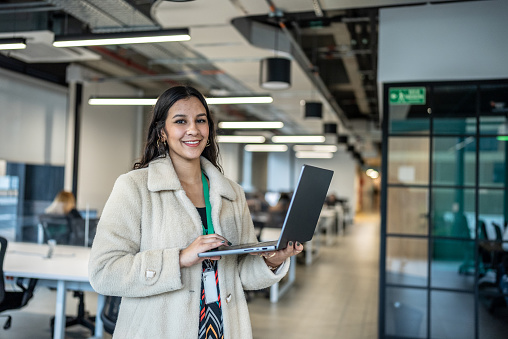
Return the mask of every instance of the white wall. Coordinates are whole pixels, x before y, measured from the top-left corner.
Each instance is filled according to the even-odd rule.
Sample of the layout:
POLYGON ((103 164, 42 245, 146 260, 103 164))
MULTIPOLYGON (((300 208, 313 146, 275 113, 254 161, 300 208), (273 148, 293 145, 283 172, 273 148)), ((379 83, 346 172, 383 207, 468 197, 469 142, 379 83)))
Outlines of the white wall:
POLYGON ((67 88, 9 71, 0 68, 0 159, 12 162, 18 162, 32 164, 39 164, 64 165, 65 159, 66 128, 67 120, 67 88))
POLYGON ((83 209, 88 205, 90 209, 97 209, 100 214, 118 176, 131 170, 135 160, 139 160, 141 153, 140 149, 143 125, 141 108, 134 106, 91 106, 87 103, 90 95, 103 95, 131 96, 137 94, 137 89, 118 83, 103 83, 101 84, 84 84, 83 89, 83 97, 78 177, 78 192, 77 196, 78 208, 83 209))
POLYGON ((381 9, 379 15, 379 49, 378 82, 423 81, 495 79, 508 77, 508 63, 506 59, 508 55, 508 1, 476 1, 474 2, 453 3, 381 9))
POLYGON ((295 177, 297 174, 292 173, 293 169, 292 170, 291 164, 294 160, 291 158, 295 155, 290 151, 278 153, 274 152, 268 155, 267 173, 267 191, 283 192, 287 192, 293 190, 295 185, 295 181, 291 182, 291 177, 295 177))
POLYGON ((295 158, 291 160, 292 152, 276 153, 270 153, 268 159, 268 180, 267 191, 291 191, 295 188, 302 165, 306 164, 333 170, 334 174, 329 189, 329 194, 333 193, 339 197, 344 197, 348 199, 354 215, 356 207, 358 182, 356 176, 356 162, 348 152, 339 150, 332 159, 301 159, 295 158))
POLYGON ((220 163, 224 171, 225 176, 234 181, 240 184, 241 172, 241 165, 242 159, 240 149, 241 145, 237 144, 222 143, 219 144, 220 156, 220 163))

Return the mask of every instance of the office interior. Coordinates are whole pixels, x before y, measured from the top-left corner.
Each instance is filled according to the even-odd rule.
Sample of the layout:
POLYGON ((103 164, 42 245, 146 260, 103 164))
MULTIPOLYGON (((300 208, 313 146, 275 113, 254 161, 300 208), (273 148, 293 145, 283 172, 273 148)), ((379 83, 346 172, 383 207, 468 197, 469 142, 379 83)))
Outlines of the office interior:
MULTIPOLYGON (((335 170, 329 191, 343 202, 330 239, 325 229, 317 227, 319 253, 309 264, 304 257, 296 261, 296 280, 275 304, 263 293, 251 294, 249 302, 254 338, 277 338, 297 327, 302 336, 329 338, 503 338, 508 332, 508 279, 503 274, 503 260, 506 256, 508 207, 506 163, 508 76, 507 2, 500 0, 465 1, 369 0, 355 1, 323 0, 271 0, 157 1, 127 0, 25 1, 13 0, 0 3, 0 39, 26 37, 26 50, 0 50, 0 235, 12 242, 40 242, 39 216, 62 188, 76 193, 77 209, 91 220, 98 220, 117 176, 130 170, 141 154, 150 113, 150 105, 89 105, 90 97, 155 98, 170 86, 189 83, 209 97, 271 95, 273 103, 209 105, 217 121, 281 121, 285 125, 279 129, 232 130, 219 128, 219 136, 262 136, 265 144, 288 146, 284 152, 250 152, 244 143, 219 143, 225 175, 242 185, 247 195, 276 199, 280 193, 293 191, 303 163, 335 170), (191 40, 182 42, 58 48, 51 46, 55 36, 120 33, 188 27, 191 40), (262 89, 260 64, 267 58, 290 59, 290 86, 285 89, 262 89), (323 136, 322 145, 337 146, 328 158, 299 158, 294 143, 276 143, 272 136, 323 136), (321 102, 321 117, 306 117, 306 103, 321 102), (312 307, 316 317, 297 310, 312 307)), ((51 333, 46 318, 54 312, 54 291, 38 288, 31 304, 13 313, 13 328, 0 332, 0 337, 24 337, 18 321, 32 321, 29 337, 49 337, 51 333), (42 321, 33 314, 46 314, 42 321)), ((97 297, 86 291, 86 307, 93 313, 97 297)), ((89 337, 90 332, 68 328, 67 337, 89 337)), ((75 304, 66 311, 75 312, 75 304)))

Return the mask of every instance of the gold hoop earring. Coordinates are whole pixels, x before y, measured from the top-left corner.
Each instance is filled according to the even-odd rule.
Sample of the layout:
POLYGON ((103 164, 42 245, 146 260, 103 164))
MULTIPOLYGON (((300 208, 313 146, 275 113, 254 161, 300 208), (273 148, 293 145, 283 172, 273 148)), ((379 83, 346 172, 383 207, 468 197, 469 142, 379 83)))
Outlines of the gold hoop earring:
POLYGON ((210 140, 208 139, 205 147, 211 146, 210 145, 210 140))
POLYGON ((162 141, 162 139, 160 136, 157 140, 157 149, 158 149, 160 153, 164 153, 165 152, 166 140, 162 141))

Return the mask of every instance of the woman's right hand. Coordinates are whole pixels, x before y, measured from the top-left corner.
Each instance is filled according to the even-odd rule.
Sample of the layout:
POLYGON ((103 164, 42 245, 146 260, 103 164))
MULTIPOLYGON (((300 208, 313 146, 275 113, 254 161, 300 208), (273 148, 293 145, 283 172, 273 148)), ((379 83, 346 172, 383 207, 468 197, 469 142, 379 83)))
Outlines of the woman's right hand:
MULTIPOLYGON (((189 267, 194 265, 200 263, 207 258, 198 257, 198 253, 205 252, 223 245, 228 245, 229 241, 225 238, 217 234, 210 234, 208 235, 202 235, 196 238, 187 248, 183 249, 180 253, 180 267, 189 267)), ((222 257, 218 256, 208 257, 208 259, 213 260, 218 260, 222 257)))

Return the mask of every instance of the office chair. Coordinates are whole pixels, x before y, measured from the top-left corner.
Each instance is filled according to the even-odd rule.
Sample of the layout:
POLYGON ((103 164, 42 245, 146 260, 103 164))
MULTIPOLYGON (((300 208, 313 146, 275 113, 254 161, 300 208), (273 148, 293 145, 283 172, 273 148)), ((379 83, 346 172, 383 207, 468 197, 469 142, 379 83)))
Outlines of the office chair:
MULTIPOLYGON (((44 214, 39 216, 40 223, 43 229, 44 237, 44 242, 51 239, 56 240, 57 244, 83 246, 84 244, 84 220, 80 218, 75 218, 71 216, 44 214)), ((94 335, 95 329, 95 316, 91 316, 85 311, 84 295, 84 291, 74 291, 73 296, 79 299, 77 316, 67 316, 65 326, 66 327, 77 325, 81 325, 92 331, 92 335, 94 335)), ((55 319, 53 316, 50 322, 51 332, 54 333, 54 325, 55 319)), ((92 245, 90 241, 88 245, 92 245)))
MULTIPOLYGON (((459 267, 459 274, 474 274, 476 265, 474 257, 474 243, 466 242, 462 244, 457 244, 457 250, 462 251, 464 255, 463 263, 459 267)), ((470 230, 466 216, 462 214, 457 214, 451 228, 451 236, 463 238, 467 239, 471 239, 470 230)))
POLYGON ((114 331, 122 298, 117 296, 106 296, 105 304, 101 313, 101 320, 103 321, 104 331, 107 333, 112 335, 114 331))
POLYGON ((497 265, 495 282, 483 282, 478 285, 480 293, 480 297, 487 309, 490 314, 493 314, 495 310, 500 307, 506 307, 508 304, 508 257, 506 254, 497 265))
POLYGON ((492 224, 494 227, 495 232, 496 236, 496 241, 502 241, 502 234, 504 229, 498 223, 492 222, 492 224))
POLYGON ((81 218, 77 218, 69 217, 68 219, 70 232, 69 241, 69 245, 82 246, 90 247, 95 236, 96 231, 98 222, 98 218, 89 219, 88 226, 88 235, 86 244, 85 246, 86 230, 86 220, 81 218))
POLYGON ((71 230, 69 224, 69 217, 65 215, 47 214, 39 215, 39 223, 43 230, 44 238, 45 242, 50 239, 54 239, 57 244, 62 244, 66 245, 69 244, 71 236, 71 230))
MULTIPOLYGON (((12 310, 19 309, 27 305, 28 301, 32 298, 34 289, 38 279, 30 279, 27 287, 24 286, 22 277, 17 279, 16 284, 22 291, 5 291, 5 279, 3 269, 3 264, 6 252, 8 241, 4 238, 0 236, 0 313, 7 310, 12 310)), ((10 329, 12 320, 11 315, 0 315, 0 317, 7 317, 7 320, 3 326, 4 330, 10 329)))
MULTIPOLYGON (((79 299, 78 308, 78 312, 76 316, 66 316, 66 321, 65 326, 66 328, 72 326, 77 325, 81 325, 87 328, 91 331, 93 337, 95 334, 95 316, 91 316, 87 313, 85 309, 84 296, 84 291, 74 291, 73 296, 79 299)), ((54 333, 54 329, 55 317, 52 317, 50 323, 51 333, 54 333)))

